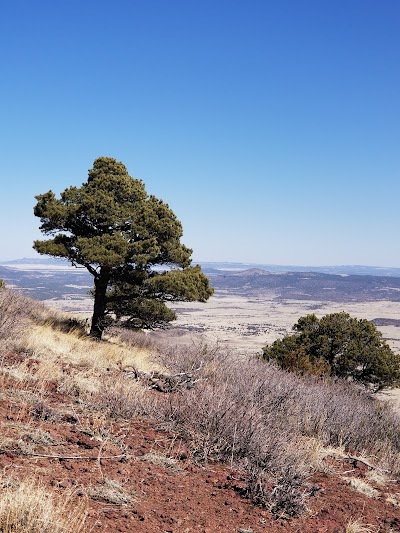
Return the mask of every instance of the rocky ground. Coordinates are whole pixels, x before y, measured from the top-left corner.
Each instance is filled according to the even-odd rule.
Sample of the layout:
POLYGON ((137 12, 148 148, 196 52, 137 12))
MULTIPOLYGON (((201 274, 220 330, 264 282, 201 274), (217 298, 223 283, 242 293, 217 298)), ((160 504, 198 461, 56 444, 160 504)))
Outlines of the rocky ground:
MULTIPOLYGON (((3 355, 0 419, 1 434, 0 453, 1 481, 3 485, 33 477, 38 482, 61 497, 66 494, 72 495, 73 502, 84 501, 88 515, 85 525, 92 531, 201 533, 228 532, 277 532, 332 533, 371 531, 386 533, 400 531, 400 484, 368 466, 367 460, 340 455, 333 451, 321 459, 320 469, 309 480, 310 494, 307 511, 300 517, 273 516, 270 512, 249 502, 244 493, 245 481, 242 473, 226 464, 213 463, 198 465, 192 460, 190 448, 180 435, 165 431, 153 420, 141 417, 108 419, 96 410, 89 411, 70 395, 60 392, 60 382, 47 380, 38 393, 37 381, 16 383, 6 369, 14 369, 19 357, 11 353, 3 355)), ((34 375, 40 372, 41 361, 33 359, 24 362, 34 375)))

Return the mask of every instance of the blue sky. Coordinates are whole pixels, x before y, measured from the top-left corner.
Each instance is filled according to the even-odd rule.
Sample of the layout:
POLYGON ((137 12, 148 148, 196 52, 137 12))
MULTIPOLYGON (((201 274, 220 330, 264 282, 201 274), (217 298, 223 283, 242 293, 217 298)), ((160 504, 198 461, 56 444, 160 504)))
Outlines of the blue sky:
POLYGON ((68 186, 84 183, 94 159, 104 154, 124 162, 132 176, 143 179, 149 192, 167 201, 183 224, 185 244, 194 248, 194 260, 314 265, 361 264, 400 267, 399 225, 400 221, 400 3, 396 0, 211 0, 37 0, 7 0, 1 3, 0 32, 1 81, 0 91, 1 210, 0 260, 33 255, 32 240, 40 237, 38 220, 33 215, 34 196, 51 189, 58 194, 68 186))

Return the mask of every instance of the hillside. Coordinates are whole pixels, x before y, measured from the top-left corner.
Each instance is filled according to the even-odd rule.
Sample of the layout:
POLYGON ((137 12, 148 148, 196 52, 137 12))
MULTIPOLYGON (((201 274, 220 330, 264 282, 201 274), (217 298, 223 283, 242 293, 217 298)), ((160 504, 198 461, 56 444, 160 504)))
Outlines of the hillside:
POLYGON ((400 530, 400 418, 391 408, 348 384, 318 382, 285 373, 256 360, 244 360, 215 346, 193 345, 182 348, 155 344, 147 336, 114 329, 103 343, 90 341, 78 322, 5 289, 0 292, 1 401, 0 414, 0 463, 1 469, 0 527, 5 513, 11 506, 14 523, 26 523, 13 531, 34 532, 25 525, 45 513, 50 521, 49 529, 41 526, 41 531, 56 531, 225 532, 356 532, 355 526, 370 524, 370 531, 391 532, 400 530), (188 376, 189 388, 181 381, 173 376, 188 376))

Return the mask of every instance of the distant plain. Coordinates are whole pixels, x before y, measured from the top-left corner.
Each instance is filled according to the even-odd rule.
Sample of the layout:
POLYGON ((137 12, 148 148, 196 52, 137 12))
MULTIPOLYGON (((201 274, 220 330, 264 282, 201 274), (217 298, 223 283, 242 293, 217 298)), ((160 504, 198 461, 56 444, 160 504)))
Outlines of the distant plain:
MULTIPOLYGON (((400 352, 400 276, 386 275, 388 271, 368 270, 373 274, 344 274, 330 273, 334 267, 326 267, 325 272, 280 271, 271 272, 258 268, 249 268, 243 271, 239 270, 242 265, 233 264, 229 271, 229 264, 204 264, 203 268, 216 292, 206 304, 196 302, 178 303, 171 305, 177 311, 178 317, 169 330, 151 333, 178 343, 201 335, 245 353, 258 353, 263 346, 288 333, 299 317, 312 312, 320 317, 328 313, 345 311, 356 317, 374 321, 392 348, 400 352)), ((0 276, 9 285, 22 290, 27 294, 57 308, 89 318, 93 302, 88 292, 92 285, 92 278, 83 268, 75 268, 61 262, 29 263, 24 261, 0 265, 0 276)), ((337 267, 337 272, 346 272, 345 267, 337 267)), ((358 267, 358 271, 365 272, 365 267, 358 267)), ((348 271, 354 272, 355 267, 348 267, 348 271)))

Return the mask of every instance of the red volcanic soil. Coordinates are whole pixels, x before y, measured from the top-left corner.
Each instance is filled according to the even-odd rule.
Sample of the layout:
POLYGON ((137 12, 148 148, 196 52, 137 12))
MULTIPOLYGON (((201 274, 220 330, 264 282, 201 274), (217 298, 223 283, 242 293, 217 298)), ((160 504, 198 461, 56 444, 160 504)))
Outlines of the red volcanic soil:
POLYGON ((252 532, 344 533, 350 520, 358 519, 374 531, 387 533, 400 531, 400 508, 386 499, 391 495, 400 500, 400 484, 390 479, 384 486, 368 482, 380 492, 378 497, 372 498, 354 490, 342 476, 364 478, 369 468, 364 462, 351 459, 326 458, 330 473, 316 473, 311 477, 307 511, 299 518, 274 517, 268 510, 257 507, 244 497, 245 480, 240 473, 226 465, 213 463, 203 466, 192 463, 188 445, 177 435, 162 431, 155 422, 147 419, 119 420, 107 424, 94 415, 90 416, 78 402, 57 392, 56 384, 49 383, 42 402, 31 403, 25 399, 23 404, 12 393, 2 394, 0 405, 0 420, 2 440, 0 460, 1 478, 23 479, 33 477, 61 496, 73 489, 76 500, 86 499, 88 503, 88 524, 92 531, 181 533, 252 532), (127 501, 118 502, 103 491, 110 481, 123 489, 127 501), (37 443, 43 431, 51 436, 51 442, 37 443))

